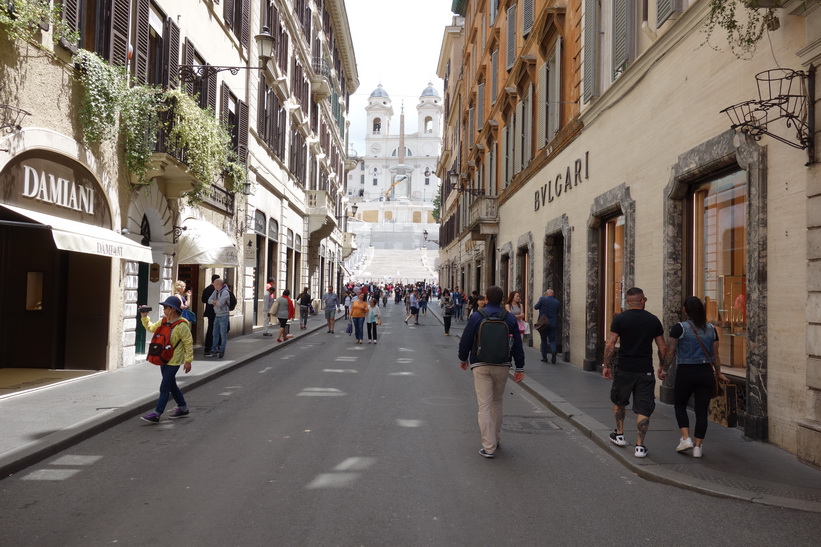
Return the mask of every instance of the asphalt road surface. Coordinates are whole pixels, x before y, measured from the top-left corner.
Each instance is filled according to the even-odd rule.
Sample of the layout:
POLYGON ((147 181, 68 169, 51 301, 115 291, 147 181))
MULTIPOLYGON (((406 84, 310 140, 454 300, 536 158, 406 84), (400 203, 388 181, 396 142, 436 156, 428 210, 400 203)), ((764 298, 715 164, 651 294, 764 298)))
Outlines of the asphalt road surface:
POLYGON ((458 368, 455 337, 444 337, 441 325, 432 316, 422 317, 420 327, 405 326, 403 309, 388 303, 378 345, 355 345, 339 326, 335 335, 320 331, 187 394, 191 416, 151 426, 134 418, 0 483, 0 546, 52 545, 307 546, 680 545, 819 545, 821 516, 707 496, 639 479, 514 384, 508 383, 502 446, 494 460, 481 458, 472 376, 458 368))

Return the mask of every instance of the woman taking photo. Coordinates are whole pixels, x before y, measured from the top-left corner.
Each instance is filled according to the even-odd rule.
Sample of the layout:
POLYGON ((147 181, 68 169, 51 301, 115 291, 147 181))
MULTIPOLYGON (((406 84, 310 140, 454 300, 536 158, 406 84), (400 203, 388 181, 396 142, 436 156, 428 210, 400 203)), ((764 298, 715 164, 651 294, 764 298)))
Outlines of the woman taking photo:
POLYGON ((692 449, 694 457, 700 458, 703 454, 702 444, 707 430, 709 403, 717 379, 724 383, 729 383, 721 371, 718 334, 714 326, 706 321, 705 307, 699 298, 691 296, 685 300, 683 311, 689 320, 674 325, 670 330, 667 357, 663 366, 663 370, 659 370, 659 378, 663 379, 675 359, 677 364, 674 388, 674 406, 677 423, 681 433, 680 441, 676 450, 682 452, 692 449), (694 409, 696 417, 694 440, 690 438, 687 406, 690 396, 694 396, 694 409))
POLYGON ((350 316, 354 326, 356 344, 362 344, 363 336, 363 325, 367 314, 369 310, 368 304, 366 300, 366 294, 362 292, 356 296, 351 305, 350 316))

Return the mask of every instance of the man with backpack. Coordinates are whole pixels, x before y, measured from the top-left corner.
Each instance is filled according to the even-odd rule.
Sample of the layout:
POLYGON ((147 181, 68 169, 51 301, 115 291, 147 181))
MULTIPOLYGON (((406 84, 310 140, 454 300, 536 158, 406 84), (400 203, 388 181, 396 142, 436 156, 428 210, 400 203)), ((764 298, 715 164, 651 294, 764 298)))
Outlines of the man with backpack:
POLYGON ((190 372, 193 359, 193 341, 188 320, 181 318, 182 310, 180 300, 173 295, 160 304, 163 308, 163 315, 159 321, 152 324, 147 316, 151 308, 144 307, 140 308, 142 326, 148 331, 154 333, 148 352, 147 360, 153 364, 160 366, 162 378, 159 398, 154 412, 140 417, 143 421, 153 424, 158 423, 171 395, 179 406, 168 416, 173 419, 180 418, 188 415, 189 411, 182 393, 176 382, 175 376, 182 364, 186 374, 190 372))
POLYGON ((208 303, 213 306, 215 315, 214 321, 212 355, 216 355, 223 359, 227 343, 230 317, 230 308, 231 292, 222 279, 213 280, 214 290, 210 298, 208 303))
POLYGON ((469 367, 473 374, 478 406, 478 420, 481 434, 482 446, 479 452, 484 458, 492 458, 499 447, 503 413, 503 398, 512 358, 515 365, 514 381, 519 382, 524 378, 523 368, 525 363, 522 341, 516 318, 502 307, 504 291, 499 286, 492 286, 487 289, 485 296, 486 304, 469 317, 460 341, 458 353, 461 368, 466 371, 469 367))

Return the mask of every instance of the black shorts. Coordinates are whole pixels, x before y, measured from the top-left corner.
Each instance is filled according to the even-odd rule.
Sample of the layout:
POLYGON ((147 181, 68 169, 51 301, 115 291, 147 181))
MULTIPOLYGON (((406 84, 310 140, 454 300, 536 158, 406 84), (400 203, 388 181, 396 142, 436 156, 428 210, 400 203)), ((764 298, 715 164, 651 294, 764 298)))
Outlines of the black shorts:
POLYGON ((611 400, 614 405, 625 407, 629 404, 631 393, 633 398, 633 405, 632 409, 635 413, 650 417, 653 412, 655 407, 655 398, 654 394, 655 386, 655 380, 652 372, 630 372, 617 370, 615 374, 611 390, 611 400))
POLYGON ((285 328, 287 324, 288 319, 286 318, 278 318, 279 323, 281 328, 285 328))
POLYGON ((412 306, 410 309, 411 315, 417 315, 419 311, 419 308, 417 307, 412 306))

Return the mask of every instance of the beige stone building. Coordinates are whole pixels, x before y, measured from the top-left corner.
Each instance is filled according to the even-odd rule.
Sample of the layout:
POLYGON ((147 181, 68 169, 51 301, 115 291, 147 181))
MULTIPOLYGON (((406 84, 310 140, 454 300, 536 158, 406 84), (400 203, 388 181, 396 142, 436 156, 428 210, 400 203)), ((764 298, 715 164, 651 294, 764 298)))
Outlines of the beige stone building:
POLYGON ((199 316, 194 340, 201 345, 205 336, 200 295, 215 273, 229 281, 239 301, 231 317, 231 335, 251 333, 262 322, 261 299, 268 278, 297 294, 306 285, 315 293, 341 281, 341 260, 350 250, 342 207, 347 170, 353 167, 346 154, 349 97, 359 85, 355 57, 343 0, 185 0, 67 0, 39 3, 54 9, 49 17, 11 9, 12 3, 2 3, 7 22, 0 27, 0 283, 16 289, 0 302, 0 367, 109 370, 141 361, 147 335, 137 320, 137 302, 154 306, 153 318, 177 279, 185 281, 193 293, 191 307, 199 316), (152 86, 166 107, 153 128, 135 134, 150 136, 150 160, 143 178, 129 164, 132 148, 126 136, 123 101, 111 116, 108 132, 96 140, 82 117, 85 107, 92 122, 106 121, 106 105, 142 86, 152 86), (201 120, 189 145, 176 145, 172 135, 188 120, 201 120), (220 121, 227 130, 227 143, 212 145, 207 128, 220 121), (83 50, 99 55, 102 76, 96 77, 97 61, 73 57, 83 50), (121 67, 122 88, 108 67, 121 67), (210 164, 214 149, 224 163, 210 164), (87 109, 84 96, 100 99, 87 109), (101 83, 95 95, 88 81, 101 83), (197 173, 213 173, 213 180, 205 180, 197 173))
MULTIPOLYGON (((760 47, 743 59, 735 56, 722 29, 705 35, 709 0, 629 2, 588 0, 544 1, 465 0, 452 3, 458 17, 445 33, 438 74, 445 79, 444 151, 438 170, 444 181, 452 171, 454 184, 444 184, 440 282, 472 289, 494 283, 522 293, 531 305, 546 288, 554 288, 562 304, 559 340, 564 360, 595 373, 602 360, 603 345, 612 316, 621 310, 625 289, 639 285, 649 298, 648 309, 660 317, 668 330, 679 319, 683 298, 694 293, 706 302, 709 320, 719 328, 724 371, 738 388, 738 421, 748 438, 775 443, 814 465, 821 465, 821 384, 819 292, 819 168, 817 164, 815 67, 819 62, 820 3, 791 1, 764 15, 771 19, 760 47)), ((670 403, 670 385, 659 385, 660 398, 670 403)))

